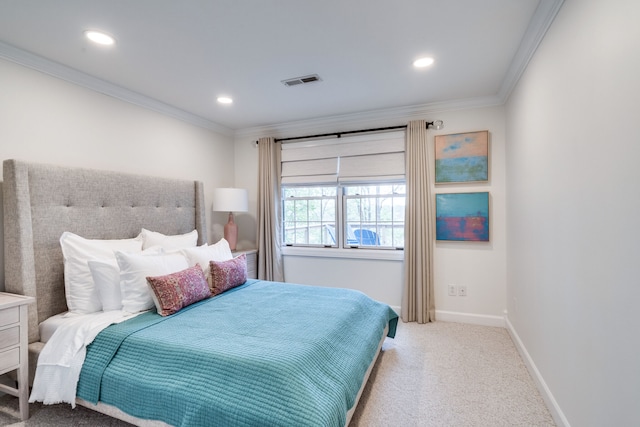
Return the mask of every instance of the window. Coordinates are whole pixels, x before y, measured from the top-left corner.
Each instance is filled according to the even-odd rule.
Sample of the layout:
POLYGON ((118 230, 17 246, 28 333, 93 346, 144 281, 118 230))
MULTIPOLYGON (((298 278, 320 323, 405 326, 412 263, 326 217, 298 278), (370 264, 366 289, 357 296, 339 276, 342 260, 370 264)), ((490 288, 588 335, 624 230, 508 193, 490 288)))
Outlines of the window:
POLYGON ((405 183, 377 183, 369 184, 326 186, 283 186, 283 232, 284 244, 290 246, 313 246, 355 248, 403 248, 404 240, 405 183))
POLYGON ((343 187, 344 193, 344 213, 345 246, 366 246, 396 248, 402 248, 404 244, 405 184, 390 184, 384 185, 378 184, 376 185, 367 185, 347 186, 343 187))
POLYGON ((285 245, 310 245, 335 246, 335 232, 337 221, 337 187, 317 186, 312 187, 283 187, 283 236, 285 245))
POLYGON ((302 246, 348 248, 404 248, 405 174, 404 160, 405 132, 399 131, 323 139, 316 139, 281 145, 282 225, 283 243, 288 246, 302 246))

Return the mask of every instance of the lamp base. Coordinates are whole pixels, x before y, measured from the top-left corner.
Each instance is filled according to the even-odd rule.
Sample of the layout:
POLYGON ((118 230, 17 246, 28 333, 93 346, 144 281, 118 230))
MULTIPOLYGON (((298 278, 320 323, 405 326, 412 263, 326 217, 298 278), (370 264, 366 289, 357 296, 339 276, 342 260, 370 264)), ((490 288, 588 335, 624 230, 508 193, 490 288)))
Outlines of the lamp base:
POLYGON ((224 237, 227 241, 231 250, 233 251, 236 249, 238 230, 237 226, 234 221, 233 212, 229 212, 228 223, 224 227, 224 237))

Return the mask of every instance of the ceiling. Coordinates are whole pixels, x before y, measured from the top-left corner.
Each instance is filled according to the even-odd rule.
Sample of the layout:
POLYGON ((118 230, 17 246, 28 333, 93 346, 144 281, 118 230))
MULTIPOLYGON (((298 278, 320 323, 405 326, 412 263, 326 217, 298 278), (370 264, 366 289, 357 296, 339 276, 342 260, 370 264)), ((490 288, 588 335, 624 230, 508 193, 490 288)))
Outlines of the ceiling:
POLYGON ((0 5, 0 56, 109 94, 230 132, 251 128, 367 112, 477 100, 504 102, 563 0, 324 0, 320 1, 286 0, 1 0, 0 5), (99 29, 115 36, 116 44, 110 47, 94 45, 82 36, 85 29, 99 29), (322 81, 288 88, 280 81, 316 73, 322 81), (411 63, 420 56, 432 56, 436 63, 424 69, 415 69, 411 63), (231 105, 218 105, 216 97, 223 94, 234 98, 231 105))

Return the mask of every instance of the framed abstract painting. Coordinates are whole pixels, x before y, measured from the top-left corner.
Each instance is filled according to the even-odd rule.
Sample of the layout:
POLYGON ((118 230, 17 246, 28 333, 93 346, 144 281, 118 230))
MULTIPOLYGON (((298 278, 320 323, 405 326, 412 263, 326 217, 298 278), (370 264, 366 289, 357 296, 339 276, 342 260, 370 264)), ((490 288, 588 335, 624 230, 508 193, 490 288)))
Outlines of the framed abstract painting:
POLYGON ((436 240, 489 242, 489 192, 475 192, 473 193, 442 193, 436 194, 436 240))
POLYGON ((435 136, 435 184, 469 182, 487 182, 489 175, 489 156, 488 131, 478 131, 474 132, 435 136))

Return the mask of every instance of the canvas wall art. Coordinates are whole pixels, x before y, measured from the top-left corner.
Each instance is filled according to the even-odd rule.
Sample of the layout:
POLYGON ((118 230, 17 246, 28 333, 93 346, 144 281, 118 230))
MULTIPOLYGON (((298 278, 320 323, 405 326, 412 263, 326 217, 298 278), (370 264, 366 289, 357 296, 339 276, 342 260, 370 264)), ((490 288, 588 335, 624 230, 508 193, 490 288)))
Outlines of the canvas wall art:
POLYGON ((473 132, 447 135, 436 135, 435 140, 435 184, 466 182, 488 182, 489 169, 488 142, 488 131, 473 132))
POLYGON ((465 241, 489 241, 489 192, 475 192, 473 193, 444 193, 436 194, 436 240, 465 241))

